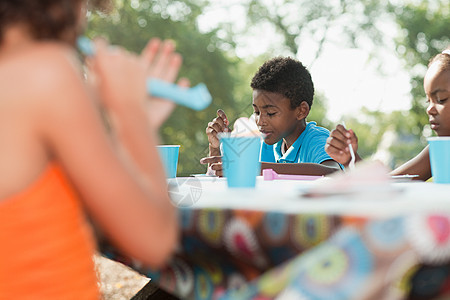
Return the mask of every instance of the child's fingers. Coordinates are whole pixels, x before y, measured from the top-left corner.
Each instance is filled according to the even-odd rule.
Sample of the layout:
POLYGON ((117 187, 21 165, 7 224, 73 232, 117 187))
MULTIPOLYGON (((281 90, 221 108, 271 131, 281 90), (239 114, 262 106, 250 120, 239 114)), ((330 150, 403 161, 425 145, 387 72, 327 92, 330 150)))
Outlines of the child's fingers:
POLYGON ((206 134, 207 134, 209 142, 213 147, 219 147, 220 143, 219 139, 217 136, 217 132, 213 127, 209 127, 209 125, 206 130, 206 134))
POLYGON ((191 83, 190 85, 190 80, 186 78, 183 77, 178 80, 177 85, 181 87, 186 88, 190 87, 191 83))
POLYGON ((209 157, 205 157, 201 159, 200 158, 200 163, 203 164, 212 164, 217 163, 222 161, 222 157, 220 156, 211 156, 209 157))
POLYGON ((221 177, 223 177, 223 166, 221 162, 217 162, 219 163, 213 163, 208 167, 212 170, 215 171, 215 175, 221 177))
POLYGON ((102 73, 106 72, 115 74, 118 76, 120 76, 116 74, 126 75, 120 73, 120 69, 124 68, 126 64, 130 65, 131 64, 135 65, 138 61, 135 55, 127 51, 123 48, 118 46, 112 46, 108 44, 106 40, 97 38, 94 41, 96 51, 96 55, 92 57, 90 61, 93 62, 94 68, 98 71, 102 73))
POLYGON ((356 135, 352 129, 349 129, 348 131, 350 135, 350 139, 356 143, 358 142, 358 139, 356 135))
POLYGON ((219 123, 221 127, 219 132, 228 132, 230 131, 228 127, 229 126, 229 122, 227 117, 223 110, 219 109, 218 108, 217 113, 218 117, 213 120, 215 122, 219 123))
POLYGON ((221 132, 225 131, 226 126, 227 128, 225 121, 220 117, 216 117, 212 122, 214 124, 214 128, 215 128, 219 131, 217 132, 221 132))
POLYGON ((217 111, 217 115, 224 121, 225 127, 228 127, 229 125, 229 121, 225 113, 222 109, 218 109, 217 111))
POLYGON ((159 75, 157 75, 159 79, 169 82, 174 82, 176 79, 178 75, 180 68, 182 64, 182 59, 181 55, 177 53, 174 53, 168 58, 166 66, 165 64, 165 69, 160 71, 159 75))
MULTIPOLYGON (((346 131, 345 136, 341 137, 339 137, 344 143, 348 145, 352 145, 354 151, 356 151, 358 147, 358 139, 356 135, 352 129, 350 129, 346 131)), ((338 136, 337 133, 336 136, 338 136)))
POLYGON ((344 164, 350 160, 350 154, 347 152, 342 150, 342 148, 338 148, 336 147, 331 143, 330 143, 328 139, 327 142, 325 146, 325 151, 336 161, 342 164, 344 164))
POLYGON ((338 128, 337 128, 333 130, 332 130, 330 134, 330 138, 331 137, 338 142, 341 142, 344 148, 346 146, 348 138, 346 137, 345 132, 344 132, 338 128))
POLYGON ((332 136, 331 135, 328 139, 327 137, 327 141, 326 143, 337 149, 338 149, 341 151, 349 151, 348 149, 347 140, 341 140, 336 138, 332 136))
POLYGON ((219 162, 213 163, 211 163, 210 168, 211 169, 215 171, 216 171, 216 175, 217 175, 217 171, 222 171, 223 168, 222 163, 220 160, 219 162))
POLYGON ((327 140, 326 144, 325 145, 325 151, 334 159, 343 154, 343 151, 339 148, 337 148, 334 146, 327 140))
POLYGON ((213 129, 216 133, 223 132, 223 127, 219 123, 214 120, 212 121, 214 122, 210 122, 209 121, 207 129, 208 128, 209 128, 213 129))
POLYGON ((350 138, 350 134, 349 132, 343 125, 339 124, 337 125, 335 130, 336 130, 342 134, 346 138, 350 138))
MULTIPOLYGON (((149 76, 157 78, 168 81, 166 73, 170 68, 176 68, 177 73, 181 62, 181 56, 177 55, 174 56, 175 45, 174 45, 173 41, 167 40, 162 42, 162 43, 156 58, 155 58, 154 62, 150 68, 149 76)), ((173 78, 171 81, 175 80, 173 78)), ((170 71, 173 73, 173 70, 170 71)))
POLYGON ((145 48, 143 50, 141 54, 141 58, 146 64, 150 65, 153 63, 161 45, 161 40, 158 38, 152 38, 147 44, 145 48))

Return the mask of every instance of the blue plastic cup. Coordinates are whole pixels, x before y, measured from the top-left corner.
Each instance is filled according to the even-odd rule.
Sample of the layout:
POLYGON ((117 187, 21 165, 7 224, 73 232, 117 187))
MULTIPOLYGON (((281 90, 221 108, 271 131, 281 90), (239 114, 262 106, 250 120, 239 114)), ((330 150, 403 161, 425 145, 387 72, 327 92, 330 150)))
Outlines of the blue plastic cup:
POLYGON ((432 137, 428 138, 429 148, 429 152, 431 168, 433 178, 433 182, 438 183, 450 183, 450 137, 432 137))
POLYGON ((168 178, 175 178, 177 173, 177 166, 178 162, 179 152, 180 145, 158 145, 157 148, 161 159, 165 168, 166 176, 168 178))
POLYGON ((254 188, 256 183, 256 177, 260 172, 260 167, 259 156, 261 144, 261 139, 258 137, 237 137, 222 135, 221 134, 220 139, 222 146, 223 155, 222 159, 224 175, 227 179, 228 187, 233 188, 254 188))

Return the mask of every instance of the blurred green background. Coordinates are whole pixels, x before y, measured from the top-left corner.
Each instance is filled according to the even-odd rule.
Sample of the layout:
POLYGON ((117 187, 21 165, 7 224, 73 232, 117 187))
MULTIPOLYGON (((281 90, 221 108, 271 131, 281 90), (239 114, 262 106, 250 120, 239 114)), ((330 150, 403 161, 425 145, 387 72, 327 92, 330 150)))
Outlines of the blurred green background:
MULTIPOLYGON (((331 37, 325 33, 331 26, 341 26, 343 34, 339 38, 340 44, 359 49, 362 35, 371 39, 370 56, 375 63, 383 64, 382 58, 377 55, 379 49, 394 43, 395 53, 410 76, 411 86, 411 106, 410 110, 389 112, 371 111, 363 107, 358 115, 344 116, 347 127, 354 129, 359 139, 359 152, 362 157, 368 158, 381 151, 388 153, 387 165, 393 168, 416 155, 426 144, 426 137, 431 134, 425 109, 425 98, 422 81, 429 59, 450 45, 450 0, 432 1, 341 0, 337 1, 317 0, 264 0, 258 1, 246 0, 223 3, 224 7, 238 6, 246 12, 245 26, 237 28, 233 19, 218 22, 211 28, 200 30, 199 21, 219 1, 195 0, 187 1, 115 0, 115 9, 109 13, 89 12, 88 36, 105 36, 112 43, 121 45, 134 52, 140 52, 150 38, 173 39, 176 43, 178 52, 182 54, 184 61, 180 76, 190 78, 192 86, 204 81, 213 96, 213 104, 199 113, 183 107, 178 107, 162 127, 160 133, 163 144, 181 144, 178 176, 188 176, 194 173, 204 173, 206 168, 198 161, 207 154, 208 146, 205 130, 208 122, 215 117, 217 108, 225 109, 231 121, 252 114, 250 81, 259 66, 269 58, 280 55, 296 56, 306 46, 305 35, 313 36, 317 50, 314 59, 320 58, 323 44, 331 37), (269 50, 262 55, 245 57, 237 54, 240 38, 252 35, 256 29, 263 30, 269 27, 277 36, 269 50), (387 37, 379 27, 380 20, 388 20, 394 24, 398 33, 394 38, 387 37)), ((309 119, 331 130, 336 125, 327 118, 327 103, 332 100, 326 99, 321 91, 316 89, 316 94, 309 119)))

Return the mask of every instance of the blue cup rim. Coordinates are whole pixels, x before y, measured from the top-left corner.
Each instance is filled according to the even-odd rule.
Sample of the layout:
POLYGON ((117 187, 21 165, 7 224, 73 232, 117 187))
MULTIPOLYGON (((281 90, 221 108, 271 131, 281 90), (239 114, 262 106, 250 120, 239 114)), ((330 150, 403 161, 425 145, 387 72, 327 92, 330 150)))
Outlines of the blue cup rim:
POLYGON ((262 137, 260 135, 251 133, 245 135, 243 134, 235 134, 231 132, 219 132, 218 135, 219 139, 238 138, 253 138, 262 139, 262 137))
POLYGON ((438 136, 436 137, 428 137, 427 140, 430 141, 446 140, 450 140, 450 136, 438 136))

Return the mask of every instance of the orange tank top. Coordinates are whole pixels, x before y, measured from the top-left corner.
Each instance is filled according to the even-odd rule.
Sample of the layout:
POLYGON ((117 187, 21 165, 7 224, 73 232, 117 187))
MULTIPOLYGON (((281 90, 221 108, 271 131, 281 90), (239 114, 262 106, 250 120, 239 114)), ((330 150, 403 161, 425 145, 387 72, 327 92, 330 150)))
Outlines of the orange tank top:
POLYGON ((50 164, 38 180, 27 189, 19 194, 0 202, 0 299, 99 299, 96 275, 93 262, 93 257, 95 245, 91 230, 85 219, 80 202, 61 169, 55 164, 50 164))

